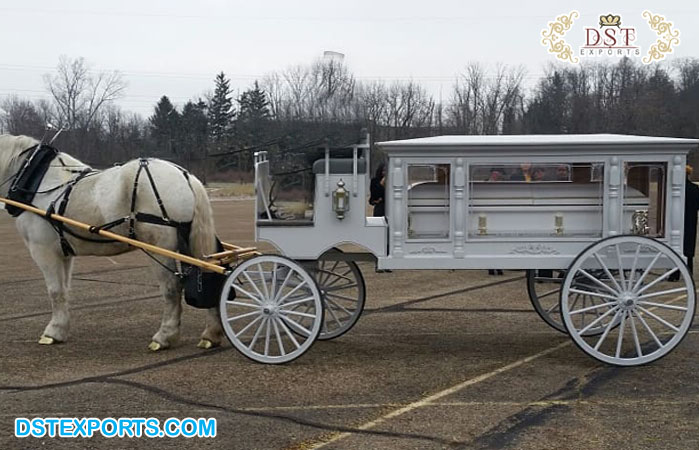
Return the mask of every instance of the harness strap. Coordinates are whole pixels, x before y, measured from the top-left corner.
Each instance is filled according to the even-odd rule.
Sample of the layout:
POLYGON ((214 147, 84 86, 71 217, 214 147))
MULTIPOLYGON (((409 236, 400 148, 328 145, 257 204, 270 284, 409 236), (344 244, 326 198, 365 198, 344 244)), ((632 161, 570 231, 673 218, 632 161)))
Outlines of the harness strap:
MULTIPOLYGON (((64 256, 73 256, 77 255, 65 236, 66 232, 72 236, 78 237, 61 222, 50 219, 51 214, 55 212, 59 215, 63 216, 67 208, 71 192, 77 183, 95 171, 87 167, 73 180, 67 184, 66 189, 52 202, 47 210, 47 214, 46 218, 58 234, 60 243, 64 256), (57 212, 55 207, 58 200, 61 200, 57 212)), ((109 242, 107 241, 100 240, 96 242, 109 242)))
POLYGON ((146 165, 147 167, 147 159, 141 159, 139 162, 139 167, 135 176, 134 182, 134 186, 132 192, 131 205, 130 209, 129 224, 128 236, 132 239, 136 239, 135 230, 135 213, 137 196, 138 186, 140 176, 141 172, 146 165))
POLYGON ((170 220, 161 198, 158 191, 155 183, 147 164, 147 160, 146 159, 145 172, 148 177, 150 184, 163 218, 167 222, 171 221, 170 220))

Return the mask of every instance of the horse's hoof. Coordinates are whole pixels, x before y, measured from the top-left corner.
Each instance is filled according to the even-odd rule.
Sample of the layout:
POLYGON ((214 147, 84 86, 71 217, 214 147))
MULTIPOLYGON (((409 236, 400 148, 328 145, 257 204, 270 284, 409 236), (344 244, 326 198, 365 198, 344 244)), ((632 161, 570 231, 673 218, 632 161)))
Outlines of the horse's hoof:
POLYGON ((203 349, 208 349, 206 350, 216 347, 217 347, 221 344, 216 344, 213 342, 207 339, 201 339, 197 345, 198 348, 203 349))
POLYGON ((42 335, 39 340, 38 343, 41 345, 52 345, 58 343, 58 341, 51 337, 50 337, 43 335, 42 335))
POLYGON ((165 347, 161 345, 161 344, 154 341, 152 341, 149 345, 148 347, 150 351, 156 352, 164 349, 165 347))

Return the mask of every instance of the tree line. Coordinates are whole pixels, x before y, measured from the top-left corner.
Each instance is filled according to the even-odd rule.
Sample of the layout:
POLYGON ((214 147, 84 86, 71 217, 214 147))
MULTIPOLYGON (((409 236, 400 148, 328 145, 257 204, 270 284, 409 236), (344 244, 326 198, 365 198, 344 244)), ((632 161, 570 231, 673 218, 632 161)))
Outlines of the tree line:
POLYGON ((329 141, 332 146, 357 142, 360 128, 367 128, 375 141, 445 134, 492 134, 615 133, 685 137, 699 137, 699 58, 684 58, 669 64, 642 65, 630 59, 577 66, 551 66, 532 88, 524 88, 525 71, 520 67, 496 66, 490 69, 475 63, 467 64, 455 78, 446 99, 437 99, 417 81, 360 81, 340 59, 324 59, 267 74, 236 96, 224 72, 215 75, 212 93, 189 101, 178 109, 165 94, 155 102, 152 115, 146 118, 120 109, 115 103, 125 93, 126 83, 118 72, 94 72, 83 58, 61 58, 55 73, 44 76, 49 99, 34 101, 14 95, 0 102, 0 132, 42 136, 47 122, 66 129, 58 146, 95 165, 106 165, 147 154, 177 161, 205 178, 228 176, 249 180, 254 150, 277 152, 281 159, 302 155, 301 160, 312 159, 314 149, 329 141))

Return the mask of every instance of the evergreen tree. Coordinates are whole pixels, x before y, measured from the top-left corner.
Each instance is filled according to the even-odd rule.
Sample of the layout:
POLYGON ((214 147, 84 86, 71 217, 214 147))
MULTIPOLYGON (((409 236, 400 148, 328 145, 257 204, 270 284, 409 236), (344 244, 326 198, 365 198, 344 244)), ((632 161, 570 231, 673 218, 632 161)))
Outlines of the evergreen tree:
POLYGON ((154 108, 154 113, 149 119, 151 135, 155 142, 158 152, 162 154, 169 155, 176 153, 177 150, 175 141, 178 136, 178 132, 180 119, 180 115, 172 104, 167 96, 162 96, 154 108))
POLYGON ((269 104, 266 93, 260 89, 257 81, 255 81, 254 88, 243 92, 238 100, 239 106, 239 111, 238 123, 243 122, 258 122, 268 120, 270 117, 269 104))
MULTIPOLYGON (((244 147, 250 147, 258 145, 267 139, 269 133, 268 128, 270 118, 269 103, 266 93, 260 89, 258 82, 256 80, 253 88, 247 90, 241 94, 237 101, 239 105, 239 112, 236 124, 236 134, 237 140, 244 147)), ((240 170, 247 171, 251 169, 252 163, 252 157, 249 152, 243 152, 238 155, 238 160, 237 165, 240 170)))
POLYGON ((215 77, 215 88, 213 96, 210 101, 208 109, 208 130, 209 140, 213 148, 219 150, 228 145, 233 129, 233 120, 235 116, 235 112, 231 95, 230 82, 225 76, 226 75, 222 72, 215 77))
POLYGON ((183 108, 181 116, 181 125, 180 129, 182 138, 181 139, 183 156, 189 159, 200 159, 206 157, 206 151, 208 128, 207 108, 205 102, 200 99, 195 103, 191 101, 187 102, 183 108))

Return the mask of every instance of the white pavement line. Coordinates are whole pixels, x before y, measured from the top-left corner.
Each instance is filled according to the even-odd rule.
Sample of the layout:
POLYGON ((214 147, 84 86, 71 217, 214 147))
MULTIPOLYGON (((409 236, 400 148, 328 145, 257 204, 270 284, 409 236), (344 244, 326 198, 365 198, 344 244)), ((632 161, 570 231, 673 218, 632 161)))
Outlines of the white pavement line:
MULTIPOLYGON (((572 344, 572 341, 567 341, 560 344, 492 371, 464 381, 454 386, 431 395, 421 400, 409 404, 405 406, 390 412, 374 420, 365 423, 357 427, 358 430, 367 430, 372 428, 389 420, 430 404, 444 397, 455 393, 465 388, 482 382, 502 373, 509 371, 572 344)), ((318 442, 306 448, 317 449, 338 441, 350 436, 353 433, 347 432, 333 434, 330 438, 318 442)))
MULTIPOLYGON (((358 430, 368 430, 391 419, 425 406, 434 406, 435 401, 444 397, 481 382, 500 374, 506 372, 572 344, 572 339, 525 358, 519 360, 495 370, 470 379, 418 401, 409 404, 393 411, 374 420, 365 423, 357 427, 358 430)), ((322 448, 329 444, 339 441, 353 434, 349 432, 334 433, 328 438, 317 442, 306 448, 317 449, 322 448)), ((687 294, 682 294, 665 303, 671 304, 685 297, 687 294)), ((651 310, 656 308, 647 308, 651 310)))

